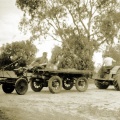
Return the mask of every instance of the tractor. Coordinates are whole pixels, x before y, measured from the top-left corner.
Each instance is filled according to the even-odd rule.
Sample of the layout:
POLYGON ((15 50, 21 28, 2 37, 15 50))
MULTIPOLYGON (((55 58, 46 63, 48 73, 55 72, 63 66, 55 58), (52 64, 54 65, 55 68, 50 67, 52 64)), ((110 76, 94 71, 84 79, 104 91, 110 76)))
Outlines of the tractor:
POLYGON ((5 68, 0 69, 0 85, 2 85, 2 88, 3 92, 7 93, 8 94, 12 93, 14 90, 15 90, 18 95, 23 95, 27 92, 28 88, 28 84, 29 82, 27 76, 25 75, 28 75, 24 73, 26 73, 26 70, 24 68, 20 68, 11 70, 6 70, 6 68, 12 65, 18 61, 18 60, 12 63, 7 66, 3 67, 5 68))
POLYGON ((116 90, 119 91, 120 91, 120 66, 115 66, 110 69, 108 68, 107 67, 103 74, 105 75, 102 77, 101 78, 101 74, 102 73, 98 72, 96 77, 94 78, 96 87, 100 89, 106 89, 111 85, 113 85, 116 90))

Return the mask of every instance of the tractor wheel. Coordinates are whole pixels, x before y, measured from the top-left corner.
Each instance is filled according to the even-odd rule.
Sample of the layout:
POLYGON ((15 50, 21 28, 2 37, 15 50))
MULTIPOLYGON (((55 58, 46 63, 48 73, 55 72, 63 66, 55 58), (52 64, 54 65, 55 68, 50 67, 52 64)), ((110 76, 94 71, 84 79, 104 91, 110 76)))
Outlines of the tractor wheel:
POLYGON ((114 88, 118 91, 120 91, 120 74, 119 74, 115 76, 115 78, 113 82, 114 88))
POLYGON ((73 81, 72 81, 69 79, 63 79, 63 87, 65 90, 69 90, 72 89, 73 85, 74 85, 73 81))
POLYGON ((6 84, 2 84, 2 88, 5 93, 12 93, 14 90, 14 85, 9 84, 5 83, 6 84))
POLYGON ((30 85, 32 90, 35 92, 40 92, 43 88, 43 84, 39 79, 33 78, 35 79, 31 79, 30 85))
POLYGON ((20 78, 16 81, 15 85, 15 89, 17 94, 22 95, 23 95, 27 92, 28 88, 28 81, 24 78, 20 78))
POLYGON ((76 89, 80 92, 82 92, 86 91, 88 87, 88 83, 86 78, 85 77, 81 77, 77 79, 75 83, 75 85, 76 89))
POLYGON ((101 82, 97 80, 95 80, 95 84, 97 88, 102 89, 107 89, 109 85, 109 83, 107 84, 104 83, 104 81, 101 82))
POLYGON ((62 81, 60 77, 58 76, 53 76, 49 79, 48 83, 49 91, 52 93, 59 93, 61 91, 62 87, 62 81))

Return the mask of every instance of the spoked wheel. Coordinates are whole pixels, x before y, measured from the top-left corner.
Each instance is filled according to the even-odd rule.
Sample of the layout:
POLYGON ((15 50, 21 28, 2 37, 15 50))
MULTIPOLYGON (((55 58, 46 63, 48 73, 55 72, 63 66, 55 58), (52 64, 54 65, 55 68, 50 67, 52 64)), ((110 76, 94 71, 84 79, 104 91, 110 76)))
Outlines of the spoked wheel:
POLYGON ((28 81, 24 78, 20 78, 16 81, 15 85, 15 89, 17 93, 17 94, 22 95, 23 95, 27 92, 28 88, 28 81))
POLYGON ((31 84, 31 89, 35 92, 40 92, 43 88, 43 84, 39 79, 33 78, 35 79, 31 79, 30 86, 31 84))
POLYGON ((80 78, 78 78, 75 83, 75 86, 78 91, 82 92, 86 91, 88 87, 88 83, 86 78, 82 77, 80 78))
POLYGON ((59 93, 61 91, 62 87, 62 81, 60 77, 58 76, 54 76, 50 78, 48 82, 49 91, 52 93, 59 93))
POLYGON ((73 81, 67 78, 68 79, 63 79, 63 87, 65 90, 69 90, 72 89, 73 85, 74 85, 73 81))
POLYGON ((12 93, 13 92, 15 87, 13 87, 15 86, 10 84, 4 83, 6 84, 2 84, 2 88, 5 93, 12 93))

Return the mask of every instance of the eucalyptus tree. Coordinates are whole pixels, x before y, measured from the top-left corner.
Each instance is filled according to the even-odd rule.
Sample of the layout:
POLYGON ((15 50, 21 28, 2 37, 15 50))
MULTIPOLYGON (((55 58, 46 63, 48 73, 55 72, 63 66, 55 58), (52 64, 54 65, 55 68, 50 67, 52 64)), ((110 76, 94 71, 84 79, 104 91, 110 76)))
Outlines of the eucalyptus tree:
POLYGON ((20 28, 24 30, 24 32, 27 32, 28 30, 32 33, 31 40, 40 39, 43 37, 56 40, 62 43, 62 54, 63 59, 60 66, 64 68, 65 68, 88 69, 93 68, 92 56, 93 56, 94 51, 98 49, 100 45, 104 44, 105 43, 109 44, 113 43, 115 37, 119 37, 120 19, 119 2, 116 0, 16 0, 16 4, 24 13, 23 17, 20 23, 20 28))

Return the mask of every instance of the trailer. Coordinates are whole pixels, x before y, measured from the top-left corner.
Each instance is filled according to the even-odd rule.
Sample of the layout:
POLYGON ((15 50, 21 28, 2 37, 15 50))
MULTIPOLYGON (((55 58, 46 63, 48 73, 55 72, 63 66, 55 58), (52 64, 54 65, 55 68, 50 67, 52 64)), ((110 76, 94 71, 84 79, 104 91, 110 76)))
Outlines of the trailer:
POLYGON ((44 87, 48 87, 50 92, 53 93, 58 93, 61 91, 62 87, 66 90, 71 90, 74 85, 78 91, 83 92, 87 90, 88 86, 88 78, 92 76, 92 72, 89 70, 83 70, 67 69, 63 69, 57 70, 45 68, 41 66, 37 66, 39 67, 34 67, 30 69, 28 68, 21 67, 12 71, 8 71, 2 70, 0 72, 0 85, 2 85, 2 88, 5 93, 12 93, 15 89, 16 91, 16 93, 20 95, 24 95, 27 91, 28 89, 28 85, 30 82, 31 89, 35 92, 40 92, 43 88, 44 87))
POLYGON ((81 92, 83 92, 87 90, 88 86, 88 78, 92 76, 92 72, 89 70, 83 70, 67 69, 56 70, 52 69, 42 69, 38 67, 39 68, 34 69, 32 73, 33 73, 30 79, 30 85, 32 90, 36 92, 40 92, 43 88, 44 87, 48 87, 50 92, 53 93, 59 93, 61 91, 62 87, 66 90, 70 90, 75 84, 76 89, 81 92))

